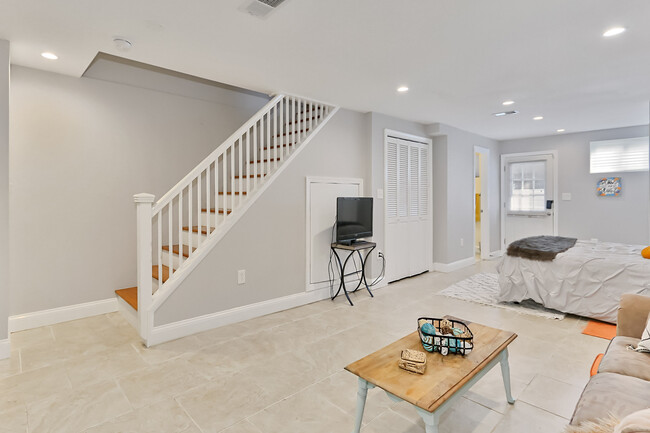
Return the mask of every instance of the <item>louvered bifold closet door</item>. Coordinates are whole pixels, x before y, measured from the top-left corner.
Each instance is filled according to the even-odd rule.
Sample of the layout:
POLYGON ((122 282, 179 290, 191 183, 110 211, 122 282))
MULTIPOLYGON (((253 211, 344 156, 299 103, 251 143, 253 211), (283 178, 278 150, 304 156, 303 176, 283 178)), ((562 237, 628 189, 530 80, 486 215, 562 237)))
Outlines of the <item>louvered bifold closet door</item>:
POLYGON ((398 158, 397 165, 398 173, 397 191, 398 217, 403 218, 407 217, 409 213, 409 144, 399 143, 398 146, 398 158))
POLYGON ((386 156, 386 216, 389 221, 396 219, 398 214, 397 193, 398 195, 398 158, 397 145, 395 142, 387 141, 386 156))
POLYGON ((419 192, 421 187, 420 185, 421 181, 420 166, 419 162, 420 158, 419 146, 411 145, 409 148, 409 217, 418 218, 420 213, 419 210, 420 205, 419 200, 420 195, 419 192))
POLYGON ((428 217, 429 201, 429 172, 428 161, 429 157, 428 152, 428 147, 424 145, 419 148, 419 174, 420 178, 419 193, 419 215, 422 217, 428 217))
POLYGON ((385 189, 386 224, 387 275, 390 281, 427 271, 430 257, 427 250, 430 243, 430 181, 429 146, 425 143, 388 136, 386 140, 385 157, 386 166, 385 189))

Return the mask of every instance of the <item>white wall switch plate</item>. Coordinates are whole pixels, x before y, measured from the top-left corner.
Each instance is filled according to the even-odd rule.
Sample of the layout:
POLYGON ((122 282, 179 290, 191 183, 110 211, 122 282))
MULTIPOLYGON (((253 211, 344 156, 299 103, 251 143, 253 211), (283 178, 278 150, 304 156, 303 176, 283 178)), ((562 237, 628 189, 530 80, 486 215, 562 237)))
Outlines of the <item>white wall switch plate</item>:
POLYGON ((238 284, 245 284, 246 276, 246 271, 244 270, 239 270, 238 273, 238 284))
POLYGON ((460 246, 463 247, 464 245, 464 239, 462 238, 460 238, 460 246))
POLYGON ((384 189, 380 189, 382 188, 378 189, 377 188, 376 197, 378 199, 383 199, 384 197, 384 189))
POLYGON ((572 196, 571 193, 562 193, 562 195, 561 196, 563 201, 568 201, 572 200, 572 196))

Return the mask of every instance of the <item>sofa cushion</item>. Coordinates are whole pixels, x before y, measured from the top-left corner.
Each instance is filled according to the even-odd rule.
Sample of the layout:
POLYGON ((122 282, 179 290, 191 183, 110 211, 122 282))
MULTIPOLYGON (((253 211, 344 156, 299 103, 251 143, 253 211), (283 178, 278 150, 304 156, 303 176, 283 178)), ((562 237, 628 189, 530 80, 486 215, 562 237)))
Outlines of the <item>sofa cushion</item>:
POLYGON ((610 414, 620 419, 634 412, 650 407, 650 382, 634 377, 613 373, 599 373, 590 379, 582 394, 574 412, 571 422, 572 425, 578 425, 585 421, 592 421, 606 417, 610 414))
POLYGON ((642 353, 627 349, 627 345, 637 346, 640 340, 636 338, 618 336, 614 338, 611 342, 600 364, 598 371, 600 373, 616 373, 639 378, 650 381, 650 353, 642 353))

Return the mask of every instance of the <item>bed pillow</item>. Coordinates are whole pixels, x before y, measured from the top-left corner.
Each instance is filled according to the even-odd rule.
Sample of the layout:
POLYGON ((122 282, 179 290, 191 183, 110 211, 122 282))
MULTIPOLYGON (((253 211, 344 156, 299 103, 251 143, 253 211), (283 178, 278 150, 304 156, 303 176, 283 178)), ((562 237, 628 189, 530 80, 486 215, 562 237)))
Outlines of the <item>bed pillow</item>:
POLYGON ((650 259, 650 246, 645 248, 644 248, 641 253, 642 257, 647 258, 645 259, 650 259))
POLYGON ((614 430, 614 433, 650 433, 650 409, 645 409, 633 413, 623 418, 614 430))

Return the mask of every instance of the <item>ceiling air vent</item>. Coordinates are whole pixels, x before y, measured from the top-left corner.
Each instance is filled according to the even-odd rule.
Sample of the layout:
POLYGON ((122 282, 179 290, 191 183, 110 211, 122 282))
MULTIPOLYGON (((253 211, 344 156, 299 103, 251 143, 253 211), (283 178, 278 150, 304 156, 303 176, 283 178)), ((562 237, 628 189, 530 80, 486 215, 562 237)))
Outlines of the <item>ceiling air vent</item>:
POLYGON ((254 0, 244 9, 251 15, 263 18, 267 16, 271 12, 286 0, 254 0))

